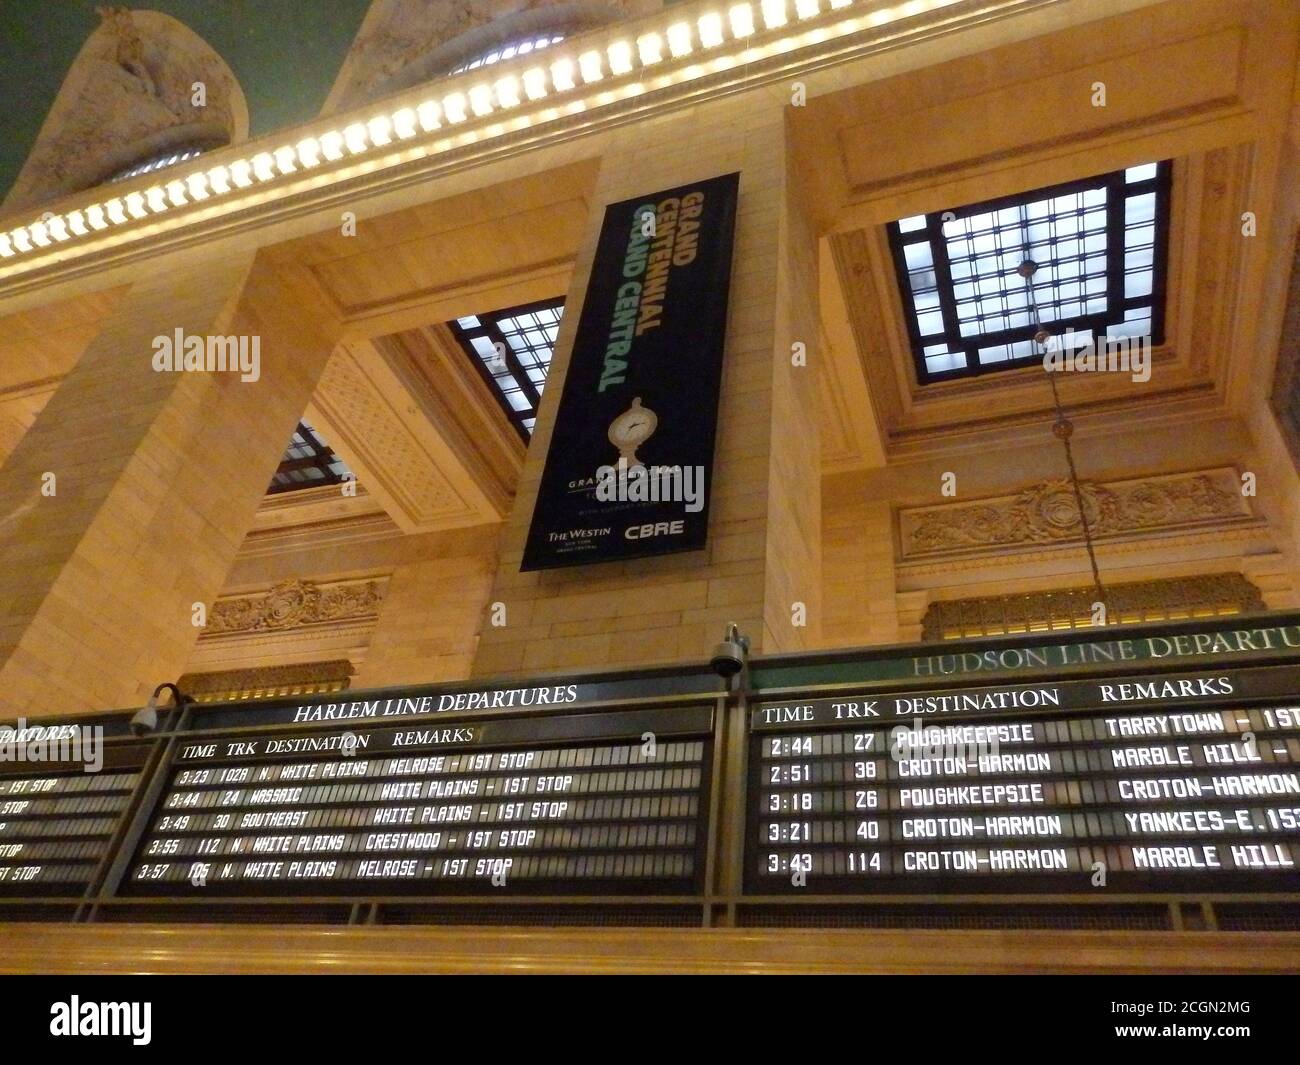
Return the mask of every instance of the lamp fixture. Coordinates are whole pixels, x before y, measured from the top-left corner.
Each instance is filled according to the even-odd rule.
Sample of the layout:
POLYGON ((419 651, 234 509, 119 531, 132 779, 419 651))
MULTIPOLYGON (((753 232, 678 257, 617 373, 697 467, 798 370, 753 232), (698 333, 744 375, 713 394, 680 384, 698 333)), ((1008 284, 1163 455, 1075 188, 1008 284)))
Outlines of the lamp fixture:
MULTIPOLYGON (((1053 434, 1062 443, 1091 572, 1097 601, 1105 611, 1107 602, 1105 589, 1101 577, 1084 499, 1071 444, 1074 427, 1065 414, 1060 401, 1054 372, 1045 368, 1051 389, 1056 417, 1052 427, 1053 434)), ((1027 255, 1016 268, 1017 273, 1025 282, 1027 304, 1036 329, 1033 339, 1043 356, 1047 354, 1052 335, 1040 322, 1032 280, 1040 265, 1027 255)))

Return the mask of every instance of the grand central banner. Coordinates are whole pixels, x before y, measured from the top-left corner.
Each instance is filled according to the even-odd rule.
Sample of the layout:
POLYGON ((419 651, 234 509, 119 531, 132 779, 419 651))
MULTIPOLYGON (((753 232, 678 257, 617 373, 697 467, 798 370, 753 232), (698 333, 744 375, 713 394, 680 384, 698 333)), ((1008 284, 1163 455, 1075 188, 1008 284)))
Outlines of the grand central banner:
POLYGON ((705 546, 739 177, 735 173, 607 206, 521 568, 535 570, 700 549, 705 546))

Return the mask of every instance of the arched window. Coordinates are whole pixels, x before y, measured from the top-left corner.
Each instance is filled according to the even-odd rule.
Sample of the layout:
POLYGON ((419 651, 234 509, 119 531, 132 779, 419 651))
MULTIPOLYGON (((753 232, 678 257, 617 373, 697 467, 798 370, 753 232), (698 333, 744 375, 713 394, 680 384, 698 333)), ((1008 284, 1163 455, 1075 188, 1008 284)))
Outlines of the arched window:
POLYGON ((447 73, 456 74, 475 69, 543 49, 564 40, 565 35, 561 33, 546 33, 515 40, 507 44, 499 44, 467 61, 456 65, 447 73))
POLYGON ((26 160, 4 202, 5 213, 25 210, 61 197, 144 175, 193 159, 197 153, 246 140, 248 133, 248 105, 232 70, 215 50, 176 18, 158 12, 105 5, 99 9, 103 22, 88 38, 67 71, 26 160), (194 83, 206 85, 202 106, 196 105, 194 83))
POLYGON ((187 145, 152 153, 112 173, 105 179, 104 184, 114 183, 168 168, 196 157, 203 153, 210 146, 187 145))

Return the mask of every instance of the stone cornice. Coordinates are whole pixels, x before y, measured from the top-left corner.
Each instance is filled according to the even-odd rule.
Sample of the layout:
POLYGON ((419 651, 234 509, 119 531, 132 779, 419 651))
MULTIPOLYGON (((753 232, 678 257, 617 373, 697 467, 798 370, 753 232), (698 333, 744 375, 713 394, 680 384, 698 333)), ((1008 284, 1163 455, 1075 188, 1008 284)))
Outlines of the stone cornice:
POLYGON ((800 20, 791 2, 786 26, 764 30, 758 5, 751 4, 759 29, 741 40, 722 21, 723 35, 714 46, 703 43, 698 21, 718 13, 713 2, 679 5, 653 16, 573 37, 546 51, 546 70, 565 59, 573 65, 572 83, 548 73, 543 96, 525 100, 518 81, 539 62, 529 55, 494 65, 489 83, 481 70, 453 76, 350 112, 204 156, 167 174, 169 186, 201 174, 205 195, 196 204, 181 189, 173 202, 158 184, 160 177, 151 174, 113 186, 113 211, 100 188, 57 201, 43 219, 9 216, 0 239, 0 298, 182 246, 347 203, 354 208, 364 199, 503 157, 723 94, 737 93, 1049 4, 1054 0, 918 0, 900 5, 880 0, 820 0, 818 15, 800 20), (432 121, 405 137, 385 132, 383 144, 369 143, 368 121, 412 112, 423 104, 459 98, 458 108, 475 91, 488 93, 462 120, 432 121), (688 54, 673 56, 664 40, 661 60, 643 64, 633 43, 626 69, 615 70, 615 48, 685 25, 693 45, 688 54), (356 151, 340 148, 340 157, 307 166, 290 158, 298 145, 308 141, 320 144, 350 127, 358 130, 356 151), (580 59, 595 55, 600 74, 589 81, 580 72, 580 59), (497 87, 513 78, 515 103, 497 87), (103 229, 95 229, 90 216, 105 207, 103 229), (220 189, 205 176, 221 170, 220 189), (277 153, 289 153, 283 166, 277 153))
POLYGON ((340 485, 327 485, 267 495, 259 505, 252 529, 253 533, 356 519, 361 517, 383 513, 382 505, 358 482, 354 481, 347 486, 351 494, 345 495, 340 485))
POLYGON ((309 549, 314 550, 350 544, 397 541, 404 535, 398 526, 381 511, 331 521, 288 525, 255 529, 248 534, 240 548, 239 556, 241 560, 309 549))

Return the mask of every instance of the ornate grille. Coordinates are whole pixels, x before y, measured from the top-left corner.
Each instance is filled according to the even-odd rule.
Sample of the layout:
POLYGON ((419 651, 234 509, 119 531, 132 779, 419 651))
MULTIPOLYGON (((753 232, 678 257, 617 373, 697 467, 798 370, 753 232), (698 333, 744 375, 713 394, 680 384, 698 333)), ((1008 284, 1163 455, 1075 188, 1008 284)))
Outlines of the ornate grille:
POLYGON ((349 687, 354 670, 350 662, 344 659, 312 663, 274 666, 188 674, 181 677, 178 683, 179 688, 200 703, 211 703, 331 693, 345 690, 349 687))
MULTIPOLYGON (((1096 594, 1091 585, 1049 591, 937 601, 930 605, 922 620, 922 640, 930 642, 994 635, 1015 634, 1093 627, 1093 611, 1096 594)), ((1261 612, 1266 609, 1258 588, 1238 572, 1107 585, 1108 624, 1123 624, 1261 612)))

